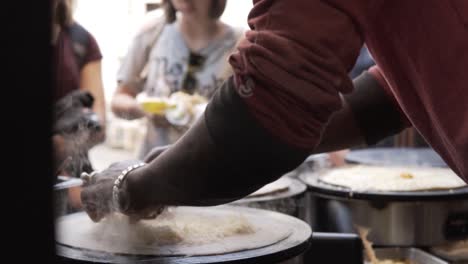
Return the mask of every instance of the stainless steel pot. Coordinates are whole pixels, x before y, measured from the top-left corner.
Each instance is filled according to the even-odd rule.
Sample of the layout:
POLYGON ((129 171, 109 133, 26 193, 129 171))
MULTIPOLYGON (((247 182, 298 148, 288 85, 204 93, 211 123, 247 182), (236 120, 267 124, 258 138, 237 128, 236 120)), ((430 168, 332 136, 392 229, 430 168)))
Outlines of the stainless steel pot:
MULTIPOLYGON (((407 260, 412 263, 437 264, 447 264, 449 263, 429 253, 417 248, 379 248, 374 250, 377 258, 381 259, 400 260, 407 260)), ((364 262, 367 264, 369 262, 364 262)))
POLYGON ((369 240, 378 246, 431 246, 444 244, 449 242, 468 238, 468 188, 438 191, 405 192, 370 192, 360 193, 325 184, 317 180, 317 172, 313 173, 303 173, 300 177, 308 186, 308 196, 310 209, 308 213, 308 220, 314 230, 321 232, 333 232, 346 233, 355 232, 356 225, 370 228, 369 240))

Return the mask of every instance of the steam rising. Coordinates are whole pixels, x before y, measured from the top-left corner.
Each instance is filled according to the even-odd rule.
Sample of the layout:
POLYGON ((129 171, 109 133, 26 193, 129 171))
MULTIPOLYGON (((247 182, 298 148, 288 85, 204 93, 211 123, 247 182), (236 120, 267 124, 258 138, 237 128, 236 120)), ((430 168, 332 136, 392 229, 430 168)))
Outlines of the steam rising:
POLYGON ((72 176, 77 177, 83 172, 91 172, 93 169, 88 157, 89 143, 90 133, 89 129, 84 127, 80 127, 78 132, 74 134, 70 134, 64 135, 66 144, 66 148, 68 156, 71 160, 65 168, 65 171, 72 176))
POLYGON ((59 100, 55 105, 54 114, 54 133, 62 136, 64 140, 63 153, 62 161, 55 161, 63 164, 55 164, 59 167, 64 166, 62 171, 72 176, 77 177, 84 171, 90 173, 93 169, 88 157, 88 150, 93 146, 102 141, 104 135, 101 131, 101 127, 98 116, 90 110, 94 100, 91 94, 78 91, 76 91, 59 100))

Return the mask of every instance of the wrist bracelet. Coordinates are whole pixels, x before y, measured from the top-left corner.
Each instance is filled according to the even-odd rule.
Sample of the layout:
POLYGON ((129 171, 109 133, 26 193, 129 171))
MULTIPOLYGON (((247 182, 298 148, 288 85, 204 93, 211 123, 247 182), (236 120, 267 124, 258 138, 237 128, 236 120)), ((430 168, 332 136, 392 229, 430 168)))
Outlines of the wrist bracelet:
POLYGON ((147 163, 139 163, 128 167, 124 170, 121 173, 114 182, 113 187, 112 194, 113 202, 114 206, 117 211, 122 212, 122 209, 120 205, 120 197, 119 195, 123 182, 126 178, 129 173, 134 170, 145 165, 147 163))

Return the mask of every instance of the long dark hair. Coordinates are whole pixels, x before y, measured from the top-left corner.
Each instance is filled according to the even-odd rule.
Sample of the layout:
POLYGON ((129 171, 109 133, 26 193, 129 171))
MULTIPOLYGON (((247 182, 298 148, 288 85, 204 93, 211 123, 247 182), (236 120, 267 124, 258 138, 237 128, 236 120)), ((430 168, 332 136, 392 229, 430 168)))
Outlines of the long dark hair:
POLYGON ((71 0, 54 0, 57 4, 54 11, 54 22, 63 27, 61 28, 66 27, 72 24, 73 22, 73 17, 72 4, 71 0))
MULTIPOLYGON (((210 17, 213 19, 218 19, 224 12, 226 5, 227 0, 212 0, 211 8, 210 13, 210 17)), ((167 22, 167 23, 171 23, 175 21, 176 19, 176 10, 171 2, 171 0, 163 0, 163 6, 167 22)))

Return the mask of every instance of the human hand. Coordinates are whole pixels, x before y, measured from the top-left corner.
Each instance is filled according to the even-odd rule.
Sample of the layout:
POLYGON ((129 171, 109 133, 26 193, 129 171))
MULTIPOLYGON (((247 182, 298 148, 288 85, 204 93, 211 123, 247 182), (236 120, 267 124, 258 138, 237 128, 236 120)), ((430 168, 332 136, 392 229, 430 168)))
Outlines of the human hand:
MULTIPOLYGON (((90 218, 95 222, 99 222, 101 219, 114 212, 119 212, 128 215, 132 221, 137 221, 141 219, 149 219, 154 218, 162 212, 164 208, 163 206, 157 206, 143 210, 137 211, 127 211, 119 205, 113 199, 113 193, 114 183, 121 174, 131 166, 139 163, 138 161, 130 160, 131 161, 126 161, 114 163, 106 169, 100 172, 94 172, 90 174, 83 173, 82 178, 84 182, 81 197, 81 201, 84 209, 90 218)), ((125 192, 124 188, 120 188, 120 193, 125 192)), ((127 194, 125 203, 128 204, 128 196, 127 194)))

